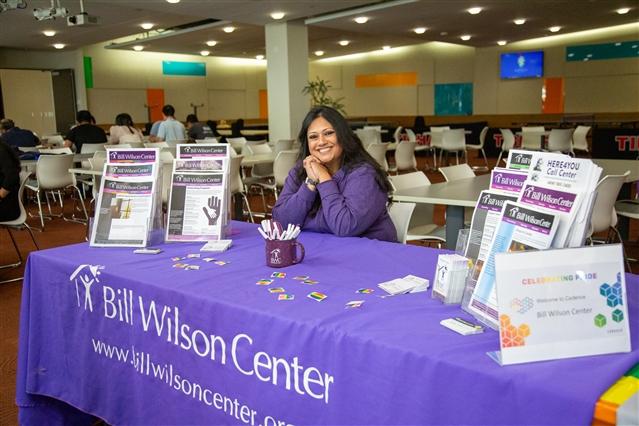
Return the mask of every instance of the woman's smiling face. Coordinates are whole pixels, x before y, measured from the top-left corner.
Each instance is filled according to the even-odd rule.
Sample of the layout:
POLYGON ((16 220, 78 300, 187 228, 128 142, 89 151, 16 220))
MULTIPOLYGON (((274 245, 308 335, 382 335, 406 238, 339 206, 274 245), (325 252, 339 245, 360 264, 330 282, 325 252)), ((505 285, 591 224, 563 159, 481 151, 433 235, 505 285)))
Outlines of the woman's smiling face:
POLYGON ((324 118, 320 116, 315 119, 310 125, 307 132, 307 139, 310 154, 317 158, 330 170, 334 172, 340 168, 342 160, 343 150, 337 139, 337 135, 332 125, 324 118))

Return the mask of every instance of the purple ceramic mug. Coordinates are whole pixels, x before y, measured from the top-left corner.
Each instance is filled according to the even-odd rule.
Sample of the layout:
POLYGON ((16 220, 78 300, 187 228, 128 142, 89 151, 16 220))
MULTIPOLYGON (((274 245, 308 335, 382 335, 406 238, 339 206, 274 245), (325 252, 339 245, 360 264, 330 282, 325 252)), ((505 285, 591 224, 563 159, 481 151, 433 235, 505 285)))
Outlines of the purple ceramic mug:
POLYGON ((300 263, 304 258, 305 253, 303 245, 295 240, 265 240, 266 244, 266 265, 272 267, 277 268, 286 267, 295 264, 300 263), (297 247, 299 247, 301 254, 298 259, 297 254, 297 247))

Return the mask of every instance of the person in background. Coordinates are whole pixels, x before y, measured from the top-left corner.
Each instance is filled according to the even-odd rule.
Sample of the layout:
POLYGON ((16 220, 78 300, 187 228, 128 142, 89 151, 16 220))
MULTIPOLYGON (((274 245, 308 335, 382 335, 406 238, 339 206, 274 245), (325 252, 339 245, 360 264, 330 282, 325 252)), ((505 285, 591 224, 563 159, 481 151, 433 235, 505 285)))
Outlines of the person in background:
POLYGON ((303 230, 335 234, 339 236, 356 236, 393 242, 397 241, 395 227, 387 211, 387 206, 391 185, 386 174, 365 149, 342 115, 334 109, 326 106, 312 108, 304 120, 298 137, 301 147, 297 165, 289 172, 283 189, 273 209, 273 217, 285 227, 289 224, 298 224, 303 230))
POLYGON ((110 127, 108 140, 110 144, 114 144, 134 142, 142 143, 143 137, 141 131, 135 127, 132 119, 130 115, 126 113, 121 113, 116 116, 115 121, 115 125, 110 127))
POLYGON ((83 144, 103 143, 107 143, 107 136, 103 129, 95 125, 95 120, 89 111, 85 110, 79 110, 76 116, 77 125, 72 128, 67 134, 65 138, 65 147, 73 147, 77 153, 81 153, 83 144))
POLYGON ((39 143, 39 138, 31 131, 17 127, 13 120, 5 118, 5 119, 0 120, 0 139, 19 153, 21 153, 20 148, 25 147, 36 147, 39 143))
POLYGON ((171 105, 166 105, 162 108, 162 112, 164 120, 160 123, 157 135, 153 139, 154 142, 167 141, 177 141, 186 140, 186 133, 184 125, 179 121, 175 119, 175 108, 171 105))
POLYGON ((242 137, 241 131, 244 127, 244 120, 240 118, 231 124, 231 137, 235 138, 238 137, 242 137))
POLYGON ((159 120, 154 122, 148 127, 150 127, 148 133, 149 136, 151 141, 155 141, 158 133, 159 127, 163 120, 159 120))
POLYGON ((217 131, 217 122, 213 120, 207 120, 206 125, 210 128, 212 132, 214 137, 220 137, 220 135, 217 131))
POLYGON ((20 161, 15 150, 3 141, 0 141, 0 222, 8 221, 16 219, 20 216, 20 210, 19 206, 18 193, 20 185, 20 161))
POLYGON ((189 114, 186 118, 186 126, 188 138, 192 140, 210 138, 214 137, 213 133, 211 129, 208 125, 200 123, 196 115, 194 114, 189 114))
POLYGON ((413 130, 415 134, 421 134, 427 131, 427 127, 423 116, 416 116, 413 126, 413 130))

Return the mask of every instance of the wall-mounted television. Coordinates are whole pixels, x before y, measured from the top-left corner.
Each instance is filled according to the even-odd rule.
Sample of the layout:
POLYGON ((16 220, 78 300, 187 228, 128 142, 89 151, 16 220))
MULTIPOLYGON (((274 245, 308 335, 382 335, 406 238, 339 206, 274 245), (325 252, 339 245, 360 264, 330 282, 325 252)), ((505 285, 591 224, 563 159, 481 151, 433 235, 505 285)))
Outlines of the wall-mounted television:
POLYGON ((535 78, 543 77, 543 51, 529 51, 531 52, 507 53, 501 54, 501 60, 500 73, 502 79, 535 78))

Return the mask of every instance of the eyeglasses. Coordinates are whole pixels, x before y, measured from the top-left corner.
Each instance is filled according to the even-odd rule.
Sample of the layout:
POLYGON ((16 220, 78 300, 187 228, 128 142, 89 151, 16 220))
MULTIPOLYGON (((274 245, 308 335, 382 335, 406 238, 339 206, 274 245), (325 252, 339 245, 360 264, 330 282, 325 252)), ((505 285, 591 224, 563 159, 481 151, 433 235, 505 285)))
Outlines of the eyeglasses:
POLYGON ((312 133, 307 135, 307 138, 309 142, 314 142, 319 141, 320 137, 320 135, 325 139, 330 139, 335 138, 336 134, 335 130, 331 129, 326 129, 319 133, 312 133))

